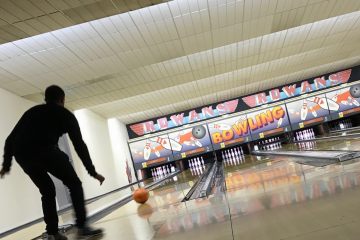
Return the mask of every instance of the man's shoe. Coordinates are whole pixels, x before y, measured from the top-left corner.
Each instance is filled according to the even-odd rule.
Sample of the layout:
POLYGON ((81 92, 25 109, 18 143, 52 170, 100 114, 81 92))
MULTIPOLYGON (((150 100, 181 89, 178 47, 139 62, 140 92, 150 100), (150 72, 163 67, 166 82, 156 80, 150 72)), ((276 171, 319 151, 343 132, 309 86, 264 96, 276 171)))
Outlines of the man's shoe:
POLYGON ((49 240, 67 240, 68 238, 60 233, 56 233, 58 234, 52 235, 47 234, 44 239, 49 240))
POLYGON ((89 227, 85 227, 81 228, 78 228, 78 237, 82 238, 83 237, 89 237, 98 236, 103 234, 103 230, 101 229, 96 229, 89 227))

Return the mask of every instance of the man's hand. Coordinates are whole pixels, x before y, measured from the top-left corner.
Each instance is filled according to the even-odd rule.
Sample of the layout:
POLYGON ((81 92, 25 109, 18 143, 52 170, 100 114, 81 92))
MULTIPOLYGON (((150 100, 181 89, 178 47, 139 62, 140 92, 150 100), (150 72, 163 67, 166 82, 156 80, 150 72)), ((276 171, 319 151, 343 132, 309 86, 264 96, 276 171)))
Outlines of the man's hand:
POLYGON ((4 178, 5 174, 8 174, 9 171, 4 169, 3 167, 0 172, 0 177, 1 179, 4 178))
POLYGON ((100 185, 102 185, 102 184, 105 179, 102 175, 98 174, 94 177, 100 182, 100 185))

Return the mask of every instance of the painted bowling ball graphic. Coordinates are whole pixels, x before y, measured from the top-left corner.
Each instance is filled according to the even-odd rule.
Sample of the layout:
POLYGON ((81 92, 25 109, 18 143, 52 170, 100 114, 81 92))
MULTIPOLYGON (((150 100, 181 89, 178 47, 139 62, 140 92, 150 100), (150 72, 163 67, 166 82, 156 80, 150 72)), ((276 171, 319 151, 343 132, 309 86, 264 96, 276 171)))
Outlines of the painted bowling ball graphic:
POLYGON ((195 138, 200 139, 201 139, 206 135, 206 131, 205 127, 200 125, 201 126, 195 126, 192 130, 192 134, 195 138))
POLYGON ((147 190, 143 188, 138 188, 140 189, 136 189, 133 194, 133 198, 137 203, 141 203, 141 204, 145 203, 148 199, 149 198, 149 194, 148 190, 147 190))
POLYGON ((351 86, 350 89, 350 95, 354 98, 359 98, 360 96, 360 84, 356 84, 358 85, 351 86))

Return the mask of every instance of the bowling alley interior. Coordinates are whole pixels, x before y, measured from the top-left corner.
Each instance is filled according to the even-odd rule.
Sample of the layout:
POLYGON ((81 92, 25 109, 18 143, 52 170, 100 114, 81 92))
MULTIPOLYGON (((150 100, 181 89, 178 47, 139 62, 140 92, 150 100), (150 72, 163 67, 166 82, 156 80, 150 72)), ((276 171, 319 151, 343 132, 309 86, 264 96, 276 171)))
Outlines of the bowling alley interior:
MULTIPOLYGON (((79 178, 83 187, 88 226, 102 229, 104 233, 85 239, 168 240, 196 239, 217 240, 354 240, 360 237, 360 2, 356 0, 23 0, 19 1, 1 0, 0 5, 0 140, 3 158, 6 140, 24 113, 35 106, 45 104, 45 89, 55 84, 65 91, 65 107, 75 116, 96 171, 106 178, 102 185, 88 173, 67 132, 61 136, 56 147, 69 157, 69 162, 79 178)), ((46 232, 41 193, 13 156, 11 167, 0 180, 0 238, 5 240, 80 239, 70 192, 64 183, 49 173, 56 190, 56 205, 59 222, 59 238, 46 232)))

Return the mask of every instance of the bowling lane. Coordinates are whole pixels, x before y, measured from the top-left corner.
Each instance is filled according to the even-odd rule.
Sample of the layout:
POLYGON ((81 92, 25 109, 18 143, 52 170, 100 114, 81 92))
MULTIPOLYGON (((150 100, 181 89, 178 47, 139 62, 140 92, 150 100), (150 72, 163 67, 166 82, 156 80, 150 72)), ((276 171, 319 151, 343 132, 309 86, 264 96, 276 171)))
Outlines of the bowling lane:
MULTIPOLYGON (((86 204, 88 215, 91 215, 103 209, 125 197, 127 195, 131 194, 131 188, 125 188, 127 189, 120 190, 90 202, 90 203, 86 204)), ((41 222, 34 224, 29 227, 25 228, 3 238, 1 239, 8 240, 32 239, 42 234, 45 230, 45 225, 42 220, 41 222)), ((73 210, 72 208, 59 214, 59 225, 62 226, 72 224, 74 216, 73 210)), ((139 186, 135 185, 132 187, 135 189, 139 186)), ((151 180, 147 182, 150 183, 151 180)))
POLYGON ((348 129, 343 131, 334 132, 330 132, 327 136, 345 136, 349 134, 360 134, 360 128, 356 128, 352 129, 348 129))
MULTIPOLYGON (((280 157, 270 156, 257 162, 252 158, 253 164, 245 168, 240 165, 225 167, 225 174, 227 193, 235 239, 255 239, 259 240, 290 239, 357 239, 359 233, 358 224, 360 220, 360 172, 360 163, 359 159, 321 167, 316 167, 294 163, 289 157, 280 157)), ((360 140, 341 141, 337 140, 325 143, 318 142, 316 148, 320 150, 332 149, 351 150, 360 150, 360 140)), ((297 148, 297 146, 285 145, 285 149, 297 148)))
POLYGON ((188 170, 178 174, 177 178, 169 180, 161 186, 150 191, 151 198, 143 205, 138 204, 133 201, 114 211, 107 216, 95 223, 96 226, 105 228, 106 234, 102 239, 114 239, 118 238, 127 239, 232 239, 229 211, 226 200, 225 195, 216 196, 185 202, 181 202, 198 177, 188 170))
MULTIPOLYGON (((133 185, 124 189, 105 195, 87 203, 86 205, 88 213, 88 215, 93 215, 93 214, 103 210, 112 205, 116 203, 130 195, 131 195, 132 192, 140 187, 146 187, 154 183, 154 181, 160 180, 162 179, 155 179, 151 178, 143 181, 138 184, 133 185)), ((74 214, 74 213, 72 208, 67 211, 64 212, 59 215, 63 224, 70 223, 72 223, 74 214)))
MULTIPOLYGON (((167 205, 176 204, 179 202, 181 202, 191 188, 196 182, 199 178, 201 173, 205 171, 205 169, 209 167, 208 163, 201 171, 193 169, 189 169, 182 172, 171 178, 165 180, 157 186, 149 189, 150 196, 151 196, 147 203, 152 205, 154 207, 163 208, 167 205)), ((152 184, 154 180, 148 179, 144 181, 145 186, 152 184)))
POLYGON ((351 139, 329 139, 325 141, 312 141, 295 144, 287 144, 283 145, 282 149, 287 150, 360 150, 360 138, 353 138, 351 139))
MULTIPOLYGON (((100 211, 117 202, 125 197, 130 195, 133 191, 139 187, 137 184, 127 188, 117 191, 91 201, 86 204, 88 215, 92 215, 95 213, 100 211)), ((2 239, 6 240, 31 239, 32 239, 44 232, 45 226, 44 222, 42 220, 41 222, 34 224, 29 227, 7 236, 2 239)), ((72 208, 59 214, 59 225, 62 226, 67 225, 73 223, 73 218, 74 214, 72 208)), ((147 179, 140 183, 141 187, 147 186, 153 183, 157 180, 152 179, 147 179)))

